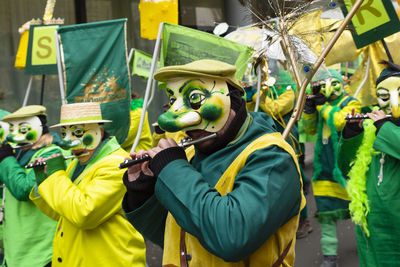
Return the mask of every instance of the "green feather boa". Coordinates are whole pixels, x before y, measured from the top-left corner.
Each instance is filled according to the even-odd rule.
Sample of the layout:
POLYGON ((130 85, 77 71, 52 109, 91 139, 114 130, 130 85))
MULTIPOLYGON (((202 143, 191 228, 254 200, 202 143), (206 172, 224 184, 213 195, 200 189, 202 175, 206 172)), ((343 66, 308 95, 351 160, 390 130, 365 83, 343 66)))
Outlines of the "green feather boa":
POLYGON ((373 150, 373 145, 375 138, 376 127, 374 125, 372 120, 368 119, 363 122, 364 132, 362 142, 357 151, 356 160, 351 163, 351 169, 348 174, 350 178, 346 188, 349 195, 352 199, 349 208, 351 217, 354 223, 360 226, 369 238, 370 233, 368 229, 367 216, 370 210, 368 198, 366 192, 366 176, 372 159, 372 155, 378 153, 373 150))

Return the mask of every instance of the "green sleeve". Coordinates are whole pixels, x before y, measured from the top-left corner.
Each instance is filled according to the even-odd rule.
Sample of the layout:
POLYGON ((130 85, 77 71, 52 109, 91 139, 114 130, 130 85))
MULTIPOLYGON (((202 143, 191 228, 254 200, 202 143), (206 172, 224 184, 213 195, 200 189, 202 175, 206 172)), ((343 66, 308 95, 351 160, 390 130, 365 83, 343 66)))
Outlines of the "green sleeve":
MULTIPOLYGON (((36 184, 35 174, 32 170, 27 171, 22 167, 19 164, 15 157, 8 157, 0 163, 0 178, 7 188, 16 199, 20 201, 26 201, 29 199, 29 195, 32 188, 36 184)), ((55 153, 62 153, 58 148, 53 150, 49 151, 39 156, 42 157, 48 157, 55 153)))
POLYGON ((400 139, 400 128, 391 122, 387 122, 382 125, 382 126, 379 131, 374 142, 373 147, 377 151, 385 153, 399 160, 400 160, 400 151, 399 147, 400 139))
POLYGON ((211 186, 207 183, 200 173, 184 159, 176 160, 169 163, 159 174, 155 189, 156 196, 164 207, 170 211, 179 225, 186 231, 195 236, 207 250, 226 261, 238 261, 248 257, 258 249, 272 235, 283 225, 299 212, 301 197, 301 186, 298 172, 290 155, 275 145, 252 153, 248 158, 245 165, 236 177, 233 189, 229 194, 222 196, 211 186))
POLYGON ((357 151, 362 142, 363 136, 364 136, 364 132, 361 133, 351 138, 346 139, 346 138, 341 137, 338 146, 338 165, 342 173, 347 176, 350 170, 350 163, 356 159, 356 157, 357 151))
POLYGON ((164 241, 164 235, 165 223, 167 215, 167 211, 161 204, 154 195, 145 202, 142 206, 135 210, 130 212, 126 212, 126 198, 125 196, 122 203, 122 207, 129 222, 146 238, 150 240, 161 247, 163 247, 164 241))

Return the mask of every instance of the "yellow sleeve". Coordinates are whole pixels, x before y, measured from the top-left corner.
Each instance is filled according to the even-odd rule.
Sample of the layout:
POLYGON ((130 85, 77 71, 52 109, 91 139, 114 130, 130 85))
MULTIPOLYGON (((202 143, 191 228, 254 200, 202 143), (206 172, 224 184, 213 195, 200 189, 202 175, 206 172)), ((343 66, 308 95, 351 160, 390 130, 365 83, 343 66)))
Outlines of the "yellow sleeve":
POLYGON ((37 188, 38 187, 34 186, 31 191, 29 197, 32 201, 40 210, 42 212, 47 216, 56 221, 58 221, 60 217, 60 215, 48 205, 44 199, 37 193, 37 188))
MULTIPOLYGON (((295 99, 295 94, 293 90, 287 90, 279 96, 278 99, 274 100, 267 96, 265 92, 262 93, 260 97, 260 102, 259 107, 266 113, 274 118, 278 118, 287 114, 291 111, 293 110, 295 99)), ((256 94, 253 97, 253 102, 255 102, 257 97, 256 94)))
MULTIPOLYGON (((130 127, 129 131, 128 136, 124 142, 121 146, 123 149, 129 153, 131 149, 137 134, 138 129, 142 110, 142 108, 138 108, 130 112, 131 121, 130 122, 130 127)), ((151 132, 148 120, 148 115, 146 111, 146 113, 142 131, 138 145, 136 148, 136 152, 142 149, 145 150, 152 148, 152 139, 151 132)))
POLYGON ((81 187, 73 183, 64 170, 55 172, 39 185, 38 192, 46 203, 53 211, 57 211, 60 215, 79 228, 86 229, 93 229, 109 219, 117 213, 121 211, 121 203, 126 190, 123 184, 122 177, 125 170, 118 169, 118 164, 124 160, 124 156, 115 156, 111 155, 106 157, 92 167, 85 178, 90 179, 81 187))
MULTIPOLYGON (((345 116, 347 116, 347 114, 351 114, 353 109, 354 109, 354 113, 360 113, 361 111, 361 104, 356 100, 352 100, 344 107, 339 111, 335 112, 333 116, 334 122, 335 127, 337 131, 342 131, 346 123, 345 116)), ((322 115, 325 121, 328 121, 330 111, 331 111, 333 107, 332 106, 328 106, 323 110, 323 114, 322 115)))

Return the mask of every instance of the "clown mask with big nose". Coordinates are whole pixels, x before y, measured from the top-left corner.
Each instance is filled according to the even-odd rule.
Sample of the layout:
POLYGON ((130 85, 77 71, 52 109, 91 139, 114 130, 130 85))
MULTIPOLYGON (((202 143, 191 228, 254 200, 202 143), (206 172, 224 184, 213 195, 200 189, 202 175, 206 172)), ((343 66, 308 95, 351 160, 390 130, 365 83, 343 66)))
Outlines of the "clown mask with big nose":
POLYGON ((206 132, 217 132, 221 130, 226 123, 229 115, 231 103, 228 86, 225 80, 199 77, 191 78, 174 78, 167 81, 167 93, 170 100, 170 108, 158 118, 158 123, 161 128, 168 132, 185 131, 202 130, 206 132))
POLYGON ((399 118, 400 116, 399 98, 400 92, 400 77, 393 76, 384 80, 377 84, 377 95, 378 103, 381 109, 387 114, 392 114, 394 118, 399 118))
POLYGON ((74 154, 79 154, 96 149, 101 142, 102 136, 102 129, 100 125, 96 123, 91 123, 89 124, 83 124, 64 126, 61 127, 61 133, 63 141, 66 145, 65 144, 65 148, 71 149, 74 154))
POLYGON ((28 117, 20 119, 13 119, 8 121, 9 125, 9 133, 7 137, 7 141, 8 141, 12 144, 32 144, 39 140, 43 132, 43 128, 42 123, 38 116, 31 116, 33 117, 28 117))

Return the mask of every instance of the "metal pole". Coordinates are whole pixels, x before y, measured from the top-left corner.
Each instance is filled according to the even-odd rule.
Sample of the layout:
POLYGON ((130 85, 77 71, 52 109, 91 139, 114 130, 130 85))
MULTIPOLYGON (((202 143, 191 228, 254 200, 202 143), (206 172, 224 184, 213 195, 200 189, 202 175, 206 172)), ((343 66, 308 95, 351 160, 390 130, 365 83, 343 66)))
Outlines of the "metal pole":
POLYGON ((381 40, 380 40, 384 48, 388 58, 389 62, 393 63, 394 62, 390 52, 384 39, 383 37, 381 40))
POLYGON ((40 105, 43 105, 44 96, 45 80, 45 75, 42 75, 41 91, 40 98, 40 105))
POLYGON ((291 129, 296 121, 299 119, 304 106, 305 100, 305 91, 308 84, 311 80, 313 76, 316 72, 323 62, 325 58, 332 48, 348 24, 359 8, 362 4, 364 0, 358 0, 353 6, 332 38, 324 49, 319 57, 316 62, 313 69, 311 71, 311 75, 306 78, 302 83, 299 92, 299 97, 290 119, 282 135, 285 140, 289 134, 291 129))
POLYGON ((159 30, 157 37, 153 54, 152 62, 150 70, 149 77, 147 81, 145 94, 143 104, 142 112, 136 137, 131 149, 132 154, 135 150, 139 142, 143 127, 149 97, 152 83, 153 81, 153 76, 157 66, 158 59, 161 43, 161 37, 164 23, 160 23, 159 30))
POLYGON ((261 64, 260 62, 257 67, 258 70, 257 75, 257 96, 255 104, 255 108, 254 111, 257 112, 259 107, 260 97, 261 86, 262 80, 261 82, 262 77, 261 73, 262 67, 260 66, 261 64))
POLYGON ((63 77, 62 65, 60 48, 59 45, 59 40, 57 30, 55 32, 55 42, 57 59, 58 75, 60 88, 61 102, 62 104, 66 104, 67 102, 65 98, 65 93, 63 77))
POLYGON ((33 76, 32 77, 31 75, 29 80, 27 89, 25 95, 23 102, 22 107, 26 106, 27 104, 31 89, 32 86, 33 76))

